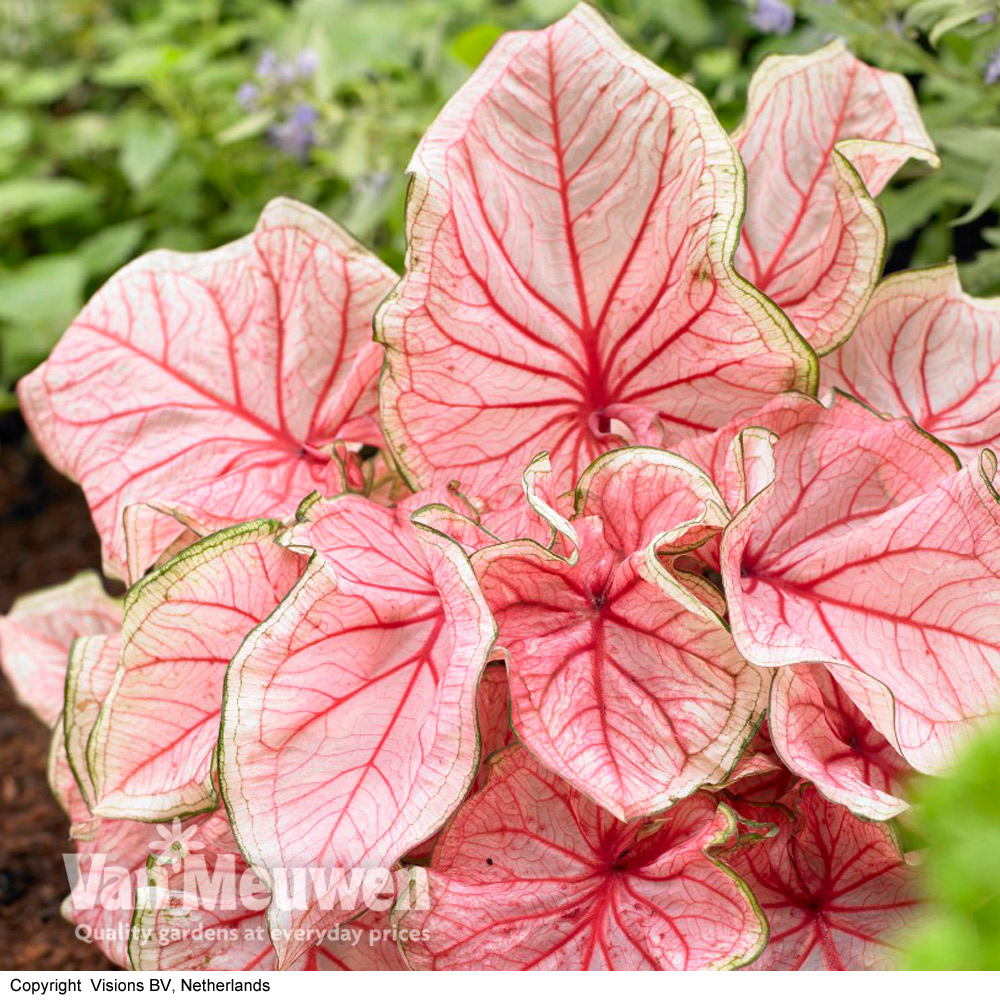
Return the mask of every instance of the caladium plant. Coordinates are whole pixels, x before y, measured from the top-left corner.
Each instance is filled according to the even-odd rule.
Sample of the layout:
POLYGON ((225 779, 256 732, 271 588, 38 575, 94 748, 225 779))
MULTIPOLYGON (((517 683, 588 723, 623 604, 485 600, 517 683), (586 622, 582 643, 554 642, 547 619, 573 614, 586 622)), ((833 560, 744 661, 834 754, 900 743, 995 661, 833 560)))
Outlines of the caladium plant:
POLYGON ((84 489, 103 546, 105 571, 130 585, 120 608, 91 575, 20 601, 0 623, 0 653, 18 695, 54 730, 49 773, 77 845, 77 878, 64 909, 115 962, 139 969, 866 968, 892 965, 896 937, 919 918, 919 880, 893 829, 912 772, 945 772, 971 731, 1000 709, 1000 510, 994 453, 999 307, 964 295, 950 266, 880 279, 885 232, 874 198, 907 159, 938 162, 905 79, 864 66, 837 42, 807 56, 767 58, 753 80, 745 123, 729 138, 700 94, 629 49, 585 4, 548 29, 505 36, 439 116, 413 155, 406 272, 400 280, 331 221, 284 199, 267 206, 253 235, 204 255, 153 253, 128 266, 95 295, 46 362, 20 385, 20 405, 41 448, 84 489))

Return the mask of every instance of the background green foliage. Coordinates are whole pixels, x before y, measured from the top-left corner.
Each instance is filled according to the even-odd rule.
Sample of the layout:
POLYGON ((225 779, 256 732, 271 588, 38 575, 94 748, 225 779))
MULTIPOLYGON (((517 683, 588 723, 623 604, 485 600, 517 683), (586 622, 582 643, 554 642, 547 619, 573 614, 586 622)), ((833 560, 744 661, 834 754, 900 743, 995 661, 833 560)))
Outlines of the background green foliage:
MULTIPOLYGON (((566 12, 565 0, 133 0, 5 0, 0 6, 0 407, 13 405, 12 383, 42 359, 85 299, 115 269, 146 248, 208 248, 248 231, 267 198, 284 192, 316 205, 347 225, 397 268, 402 264, 404 169, 415 142, 441 105, 506 28, 540 26, 566 12), (283 110, 265 102, 249 112, 236 101, 238 87, 252 78, 259 54, 272 47, 285 58, 308 46, 320 56, 319 70, 298 88, 297 97, 318 110, 316 143, 305 159, 274 149, 266 137, 283 110)), ((945 155, 945 169, 932 175, 914 167, 884 197, 895 267, 938 262, 953 253, 963 264, 967 288, 981 294, 1000 291, 1000 85, 984 83, 983 67, 1000 40, 1000 28, 976 19, 995 12, 996 0, 797 0, 797 26, 789 36, 767 37, 753 26, 746 6, 734 0, 597 0, 618 29, 643 53, 707 92, 728 128, 739 122, 750 72, 769 51, 808 51, 838 33, 866 60, 909 74, 917 87, 930 129, 945 155)))
POLYGON ((929 922, 906 948, 906 967, 919 970, 1000 970, 1000 796, 997 791, 1000 780, 1000 725, 994 725, 968 749, 947 779, 924 779, 914 790, 915 806, 907 823, 921 837, 925 881, 930 902, 929 922))
MULTIPOLYGON (((433 116, 505 29, 545 25, 570 8, 566 0, 80 0, 0 0, 0 410, 14 406, 11 388, 19 376, 41 361, 84 300, 116 269, 143 250, 161 246, 189 250, 211 247, 249 231, 264 202, 280 193, 300 198, 341 221, 397 268, 403 263, 404 168, 415 143, 433 116), (309 47, 319 56, 319 69, 281 99, 264 98, 248 110, 236 98, 268 47, 286 59, 309 47), (306 157, 290 155, 268 143, 269 131, 287 111, 281 100, 307 103, 317 110, 316 141, 306 157)), ((1000 58, 998 0, 789 0, 798 17, 793 32, 771 37, 754 28, 747 5, 734 0, 595 0, 627 40, 647 56, 704 90, 729 129, 740 121, 749 76, 766 53, 810 51, 839 34, 862 59, 910 76, 930 130, 944 157, 942 171, 907 168, 880 200, 887 216, 892 270, 958 258, 967 290, 977 294, 1000 294, 1000 85, 983 79, 990 57, 1000 58)), ((954 779, 924 785, 921 807, 907 823, 909 836, 927 845, 929 886, 936 905, 933 926, 910 951, 910 964, 922 968, 1000 968, 1000 733, 997 729, 970 753, 954 779)))

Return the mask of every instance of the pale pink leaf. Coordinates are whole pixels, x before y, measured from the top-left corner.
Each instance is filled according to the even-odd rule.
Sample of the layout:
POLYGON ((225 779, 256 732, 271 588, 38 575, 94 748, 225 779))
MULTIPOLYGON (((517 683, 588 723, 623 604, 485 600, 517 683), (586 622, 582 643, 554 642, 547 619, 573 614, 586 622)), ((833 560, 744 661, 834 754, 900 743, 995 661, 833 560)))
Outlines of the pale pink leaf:
POLYGON ((122 647, 121 635, 117 633, 109 635, 86 636, 76 640, 70 650, 63 721, 67 758, 87 807, 94 808, 96 796, 88 758, 89 743, 102 706, 110 690, 116 674, 122 647))
POLYGON ((274 971, 275 954, 264 916, 270 893, 249 869, 241 855, 224 811, 218 811, 200 823, 194 836, 193 848, 150 867, 146 885, 138 889, 129 951, 132 967, 140 971, 168 971, 172 970, 254 972, 274 971))
MULTIPOLYGON (((914 768, 934 772, 945 766, 971 730, 1000 707, 1000 620, 993 612, 1000 598, 1000 512, 994 482, 996 462, 987 451, 977 467, 949 473, 951 454, 906 421, 884 421, 846 397, 839 397, 830 409, 803 406, 803 423, 784 434, 776 450, 777 480, 753 499, 725 529, 720 560, 734 637, 744 656, 761 666, 776 667, 808 661, 829 664, 842 682, 866 676, 889 690, 895 700, 895 737, 901 753, 914 768)), ((880 728, 876 714, 869 705, 867 715, 880 728)))
POLYGON ((775 674, 771 689, 768 717, 770 734, 776 751, 794 773, 813 782, 825 797, 848 808, 862 819, 887 820, 908 807, 901 795, 904 779, 910 772, 905 761, 873 726, 826 670, 818 664, 802 664, 780 668, 775 674))
MULTIPOLYGON (((51 789, 70 820, 70 838, 63 858, 71 890, 59 909, 63 918, 80 928, 109 960, 123 968, 130 968, 128 952, 132 927, 136 890, 146 884, 147 864, 151 846, 160 837, 155 826, 127 820, 101 820, 93 817, 81 794, 67 758, 61 720, 56 724, 50 749, 48 775, 51 789)), ((170 829, 188 835, 195 822, 170 829)))
POLYGON ((508 655, 513 727, 525 744, 550 768, 623 820, 661 810, 705 783, 719 780, 736 762, 762 712, 767 691, 762 676, 739 655, 725 626, 714 615, 698 615, 643 574, 643 554, 625 560, 605 541, 596 518, 575 522, 581 538, 578 563, 571 565, 532 542, 511 542, 482 550, 473 559, 485 596, 498 622, 501 645, 508 655))
POLYGON ((911 156, 936 166, 939 161, 922 122, 912 90, 903 76, 872 68, 854 58, 840 42, 834 42, 809 55, 769 56, 751 79, 746 117, 734 137, 747 168, 747 213, 736 261, 738 270, 782 307, 805 338, 823 355, 849 336, 878 280, 882 266, 885 242, 884 222, 873 198, 911 156))
POLYGON ((770 928, 770 940, 753 970, 864 970, 893 968, 898 960, 897 937, 913 923, 919 893, 913 868, 904 860, 892 826, 859 820, 844 807, 824 800, 814 788, 805 788, 795 805, 795 817, 782 807, 740 807, 741 814, 754 821, 777 824, 777 835, 757 840, 725 859, 746 881, 766 915, 770 928))
MULTIPOLYGON (((54 466, 82 485, 99 531, 108 570, 123 576, 126 558, 122 511, 134 502, 174 503, 195 510, 210 530, 257 516, 290 514, 303 495, 337 484, 328 448, 336 438, 380 444, 374 419, 375 387, 381 351, 370 343, 372 312, 395 280, 392 272, 323 215, 293 201, 279 199, 268 204, 251 236, 200 255, 155 251, 120 271, 94 296, 43 365, 19 384, 19 400, 33 434, 54 466)), ((142 522, 134 528, 133 565, 145 571, 180 533, 180 526, 153 508, 142 508, 142 522)))
POLYGON ((275 544, 281 522, 261 520, 226 529, 196 543, 131 589, 126 600, 120 660, 112 688, 102 708, 91 741, 88 755, 96 792, 95 812, 102 816, 154 820, 205 811, 217 804, 212 762, 218 737, 225 670, 246 635, 270 614, 300 576, 303 558, 275 544))
POLYGON ((384 433, 406 477, 422 487, 457 480, 464 493, 485 496, 516 481, 532 455, 549 450, 558 489, 569 488, 592 459, 616 443, 646 441, 659 425, 669 441, 718 427, 735 416, 752 413, 770 394, 788 388, 812 389, 816 358, 770 301, 736 275, 732 263, 743 206, 743 178, 738 155, 701 95, 630 50, 595 10, 582 4, 548 30, 507 34, 494 48, 424 136, 409 166, 413 176, 408 215, 408 274, 380 309, 375 329, 388 350, 380 389, 384 433), (627 433, 612 433, 621 422, 637 424, 627 433))
POLYGON ((121 619, 121 603, 107 596, 98 575, 85 571, 66 583, 41 590, 17 599, 6 616, 0 617, 0 662, 19 700, 26 705, 48 726, 53 726, 62 709, 70 646, 80 636, 118 631, 121 619))
POLYGON ((913 418, 920 426, 953 448, 964 461, 974 462, 982 448, 1000 440, 1000 300, 975 298, 963 292, 956 266, 948 265, 892 275, 878 286, 852 338, 823 362, 823 379, 827 385, 845 389, 878 410, 913 418))
POLYGON ((464 805, 446 829, 436 849, 429 879, 429 910, 411 909, 396 922, 403 930, 422 932, 423 937, 401 943, 410 964, 419 969, 695 969, 736 967, 756 957, 766 939, 766 930, 750 894, 712 855, 735 834, 734 817, 709 794, 695 794, 658 819, 622 824, 547 770, 520 746, 494 757, 485 789, 464 805))
MULTIPOLYGON (((130 946, 132 968, 143 971, 274 971, 277 957, 265 916, 270 893, 243 859, 225 813, 217 811, 198 825, 191 851, 151 868, 146 885, 138 890, 130 946)), ((310 948, 294 966, 294 970, 401 970, 405 967, 388 919, 394 896, 390 893, 379 911, 368 911, 349 923, 333 929, 326 938, 310 942, 310 948)))
POLYGON ((731 803, 738 813, 742 803, 773 803, 781 801, 800 780, 784 766, 774 749, 766 719, 761 725, 737 766, 720 785, 723 792, 723 800, 731 803))
POLYGON ((712 481, 698 468, 679 456, 655 448, 633 447, 610 452, 597 460, 581 476, 576 493, 576 514, 581 517, 596 516, 602 519, 606 542, 624 557, 652 546, 657 551, 680 552, 698 547, 724 527, 729 517, 725 503, 712 481))
POLYGON ((293 932, 330 928, 359 910, 340 896, 346 882, 361 870, 386 870, 436 830, 468 791, 477 767, 476 690, 495 638, 495 626, 461 547, 443 536, 358 496, 309 503, 287 541, 316 552, 308 570, 277 611, 252 634, 229 669, 220 748, 223 789, 243 851, 261 877, 280 893, 279 873, 298 866, 315 867, 327 876, 324 884, 311 883, 301 906, 273 906, 270 925, 288 934, 276 940, 282 968, 292 965, 304 952, 293 932))

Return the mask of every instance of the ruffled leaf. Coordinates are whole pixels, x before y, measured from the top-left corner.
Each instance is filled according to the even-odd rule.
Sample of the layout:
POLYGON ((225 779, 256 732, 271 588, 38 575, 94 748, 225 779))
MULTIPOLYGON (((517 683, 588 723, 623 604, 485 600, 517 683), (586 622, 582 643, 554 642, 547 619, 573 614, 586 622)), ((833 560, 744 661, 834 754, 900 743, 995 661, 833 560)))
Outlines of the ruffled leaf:
POLYGON ((902 76, 869 67, 856 59, 837 41, 805 56, 770 56, 751 79, 746 118, 734 137, 747 168, 747 214, 736 258, 737 269, 783 308, 797 328, 820 354, 825 354, 850 335, 881 273, 885 242, 884 222, 873 198, 911 156, 936 166, 939 162, 920 117, 912 89, 902 76))
POLYGON ((771 929, 768 946, 753 966, 753 970, 864 970, 893 968, 896 962, 895 938, 914 921, 918 892, 914 870, 905 862, 891 826, 858 820, 845 808, 825 800, 812 788, 807 788, 797 800, 794 816, 781 806, 751 808, 741 805, 741 814, 752 820, 777 825, 775 836, 756 838, 726 861, 744 878, 763 909, 771 929))
POLYGON ((6 616, 0 617, 0 662, 19 700, 26 705, 48 726, 53 726, 62 710, 70 645, 80 636, 111 633, 120 628, 122 603, 107 596, 98 575, 85 571, 66 583, 42 590, 18 599, 6 616))
POLYGON ((94 296, 52 353, 48 361, 19 384, 19 400, 33 434, 54 466, 82 485, 101 537, 106 567, 118 576, 125 574, 126 550, 122 513, 131 503, 153 504, 132 513, 132 577, 146 570, 183 529, 161 509, 178 509, 208 532, 258 516, 291 514, 297 501, 314 490, 339 488, 336 465, 330 461, 329 447, 337 438, 379 444, 374 383, 382 352, 370 342, 373 310, 395 280, 390 270, 319 212, 281 198, 268 204, 253 234, 214 251, 193 255, 156 250, 123 269, 94 296))
POLYGON ((509 542, 480 550, 473 561, 485 596, 498 622, 501 646, 507 651, 514 730, 544 764, 622 820, 660 811, 704 783, 717 781, 735 764, 762 713, 766 692, 762 675, 739 655, 723 622, 675 577, 657 554, 695 546, 723 524, 706 516, 706 509, 720 514, 723 504, 711 483, 689 463, 668 454, 638 447, 606 456, 584 475, 577 491, 577 514, 571 524, 578 547, 570 560, 529 541, 509 542))
POLYGON ((282 523, 262 520, 226 529, 196 543, 131 589, 126 598, 121 655, 116 675, 90 741, 88 756, 96 793, 95 812, 101 816, 153 820, 210 810, 218 803, 213 772, 226 668, 246 635, 273 611, 301 574, 303 558, 277 545, 275 535, 282 523))
POLYGON ((457 480, 465 494, 485 495, 515 482, 532 455, 548 448, 559 490, 570 486, 596 455, 623 443, 657 442, 716 428, 737 415, 753 412, 774 391, 813 386, 815 357, 772 304, 736 275, 731 263, 742 210, 742 171, 737 154, 701 95, 632 52, 594 10, 583 4, 545 31, 507 34, 429 129, 413 157, 408 219, 408 274, 380 310, 375 326, 387 349, 380 408, 388 442, 408 479, 420 487, 457 480))
MULTIPOLYGON (((803 402, 800 425, 785 431, 776 450, 777 481, 757 495, 726 528, 721 547, 721 562, 734 638, 743 655, 760 666, 777 667, 806 661, 830 664, 842 685, 858 682, 869 700, 875 694, 871 681, 888 689, 895 700, 895 732, 883 732, 914 768, 934 772, 945 766, 974 725, 1000 708, 1000 620, 994 612, 1000 597, 1000 509, 995 488, 996 461, 987 451, 977 467, 956 472, 951 454, 906 421, 885 421, 847 397, 839 397, 830 409, 803 402)), ((878 726, 878 713, 871 706, 867 716, 878 726)))
POLYGON ((824 360, 823 377, 827 385, 845 389, 876 409, 913 418, 920 426, 953 448, 964 461, 974 462, 982 448, 1000 440, 1000 300, 975 298, 963 293, 956 266, 948 265, 892 275, 878 286, 852 338, 837 352, 824 360))
POLYGON ((440 839, 429 876, 429 910, 410 909, 397 923, 403 930, 423 935, 401 943, 410 964, 419 969, 696 969, 736 967, 756 957, 766 938, 766 929, 747 890, 712 855, 735 834, 734 816, 706 793, 695 794, 655 821, 622 824, 550 772, 519 746, 495 756, 486 788, 458 812, 440 839))
POLYGON ((294 931, 327 929, 352 916, 364 905, 345 900, 340 891, 361 870, 386 870, 438 829, 469 788, 477 767, 476 688, 493 644, 496 629, 460 546, 435 532, 357 496, 311 502, 287 542, 317 552, 303 578, 272 616, 251 635, 229 669, 220 746, 220 764, 224 795, 243 851, 260 876, 279 895, 285 888, 277 874, 296 867, 316 868, 326 875, 325 883, 310 883, 299 905, 282 905, 280 895, 269 916, 282 968, 292 966, 304 953, 294 931))

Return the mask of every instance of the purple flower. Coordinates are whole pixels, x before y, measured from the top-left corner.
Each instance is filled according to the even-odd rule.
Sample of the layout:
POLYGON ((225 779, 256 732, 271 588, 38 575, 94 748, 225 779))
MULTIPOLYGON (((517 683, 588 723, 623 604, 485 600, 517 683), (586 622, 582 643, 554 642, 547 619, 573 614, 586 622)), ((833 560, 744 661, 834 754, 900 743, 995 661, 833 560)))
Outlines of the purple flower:
POLYGON ((255 72, 258 77, 265 80, 275 75, 278 65, 278 59, 276 53, 273 49, 267 49, 261 55, 256 66, 255 72))
POLYGON ((290 61, 283 61, 278 64, 276 72, 276 77, 279 83, 285 86, 291 85, 298 80, 298 72, 294 63, 290 61))
POLYGON ((319 117, 318 112, 313 106, 300 102, 285 119, 271 127, 268 137, 274 146, 291 156, 305 160, 315 142, 315 131, 314 126, 319 117))
POLYGON ((297 126, 302 127, 311 126, 318 120, 319 114, 316 108, 309 104, 305 103, 300 103, 294 110, 289 120, 293 121, 297 126))
POLYGON ((260 95, 260 89, 259 85, 251 81, 247 81, 238 88, 236 95, 237 102, 246 110, 252 110, 256 109, 260 95))
POLYGON ((318 70, 320 63, 320 59, 318 54, 313 48, 304 48, 296 55, 295 64, 298 75, 301 79, 306 79, 312 76, 318 70))
POLYGON ((982 24, 993 24, 996 20, 996 12, 992 11, 987 11, 978 15, 976 19, 977 23, 982 24))
POLYGON ((983 68, 983 78, 987 84, 995 84, 1000 82, 1000 45, 993 50, 983 68))
POLYGON ((795 25, 795 11, 783 0, 757 0, 749 15, 749 20, 761 33, 784 35, 789 33, 795 25))

